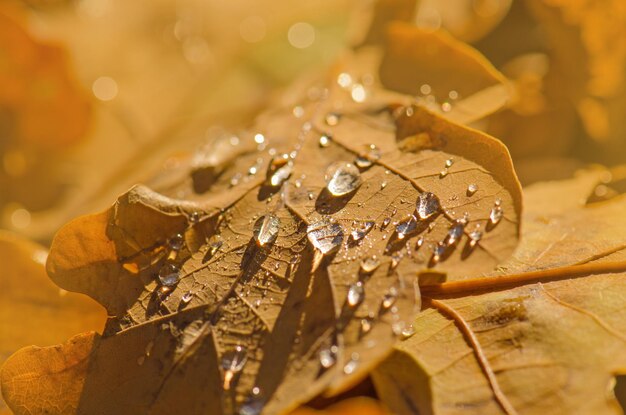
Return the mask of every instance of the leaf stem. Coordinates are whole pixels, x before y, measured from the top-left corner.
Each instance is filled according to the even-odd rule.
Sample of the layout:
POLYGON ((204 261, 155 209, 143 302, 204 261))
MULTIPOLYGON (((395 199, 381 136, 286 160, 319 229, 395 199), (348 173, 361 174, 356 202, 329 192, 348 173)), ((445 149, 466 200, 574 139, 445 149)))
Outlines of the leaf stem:
POLYGON ((609 262, 575 265, 508 275, 470 279, 459 281, 445 282, 437 284, 420 286, 420 290, 422 295, 430 297, 437 296, 453 296, 466 295, 470 293, 485 291, 501 290, 523 285, 564 279, 577 278, 594 274, 626 272, 626 261, 620 261, 618 262, 609 262))
POLYGON ((517 412, 502 391, 495 374, 491 368, 487 358, 475 334, 469 325, 461 315, 453 308, 441 301, 428 298, 425 298, 425 301, 445 315, 454 320, 473 350, 475 355, 482 370, 487 378, 488 382, 496 400, 503 410, 508 415, 517 415, 517 412))

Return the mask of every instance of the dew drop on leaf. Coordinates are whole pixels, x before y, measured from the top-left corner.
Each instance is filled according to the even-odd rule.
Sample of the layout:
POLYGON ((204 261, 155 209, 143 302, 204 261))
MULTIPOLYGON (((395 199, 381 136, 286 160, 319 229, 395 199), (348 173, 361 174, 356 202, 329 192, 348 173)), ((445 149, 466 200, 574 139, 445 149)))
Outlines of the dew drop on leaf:
POLYGON ((332 196, 343 196, 353 192, 360 186, 362 182, 361 175, 357 167, 352 164, 343 162, 338 162, 330 165, 326 172, 325 177, 327 185, 327 189, 332 196))
POLYGON ((175 264, 169 263, 165 263, 160 269, 158 275, 159 280, 161 284, 166 287, 170 287, 176 285, 179 281, 180 269, 175 264))
POLYGON ((184 237, 180 234, 176 234, 168 240, 168 245, 171 249, 175 251, 179 251, 183 246, 184 242, 184 237))
POLYGON ((325 117, 325 120, 326 124, 330 126, 334 126, 338 125, 340 119, 340 115, 338 113, 330 112, 332 113, 328 113, 325 117))
POLYGON ((260 247, 265 247, 273 243, 276 239, 278 235, 280 224, 280 219, 272 214, 268 214, 258 219, 255 223, 253 233, 256 244, 260 247))
POLYGON ((360 321, 360 335, 362 336, 370 332, 374 322, 374 320, 373 316, 369 316, 362 318, 360 321))
POLYGON ((360 264, 360 268, 363 273, 366 274, 370 274, 374 272, 380 265, 380 260, 375 256, 370 256, 372 257, 367 257, 362 260, 360 264))
POLYGON ((499 223, 503 216, 503 210, 501 206, 497 204, 491 210, 489 216, 490 224, 495 225, 499 223))
POLYGON ((385 218, 381 224, 381 225, 380 229, 382 230, 386 229, 389 224, 390 224, 391 220, 392 219, 388 217, 386 218, 385 218))
POLYGON ((181 298, 182 303, 187 304, 191 301, 193 297, 193 293, 191 291, 185 292, 181 298))
POLYGON ((322 349, 319 353, 319 357, 320 363, 323 368, 327 369, 333 366, 336 362, 336 356, 338 349, 337 345, 333 345, 333 346, 322 349))
POLYGON ((481 231, 477 230, 475 230, 469 233, 470 242, 469 240, 469 245, 470 247, 474 247, 482 238, 483 235, 481 231))
POLYGON ((346 363, 343 369, 344 374, 348 375, 354 373, 358 366, 358 363, 359 357, 358 353, 352 353, 350 360, 346 363))
POLYGON ((354 241, 358 241, 364 238, 371 230, 375 224, 375 222, 371 221, 367 221, 362 223, 359 227, 359 228, 353 230, 350 235, 352 240, 354 241))
POLYGON ((457 243, 463 235, 466 222, 462 220, 456 220, 450 227, 447 234, 446 238, 446 242, 449 246, 453 245, 457 243))
POLYGON ((325 148, 329 146, 330 145, 331 137, 329 136, 330 135, 324 134, 320 136, 319 141, 319 145, 321 148, 325 148))
POLYGON ((372 161, 365 157, 360 156, 358 157, 357 157, 355 161, 355 165, 360 168, 366 168, 370 167, 373 163, 372 161))
POLYGON ((441 208, 439 198, 434 194, 430 192, 423 192, 418 196, 416 204, 416 210, 419 218, 423 220, 429 218, 439 212, 440 208, 441 208))
POLYGON ((408 235, 410 235, 416 231, 417 227, 417 218, 413 215, 409 215, 406 219, 398 223, 395 228, 398 240, 404 239, 408 235))
POLYGON ((270 162, 268 166, 267 175, 267 182, 270 186, 275 187, 281 186, 283 182, 289 178, 292 172, 293 168, 293 163, 290 158, 288 154, 282 154, 282 155, 274 157, 270 162))
POLYGON ((389 310, 395 303, 397 299, 398 295, 398 291, 396 287, 391 287, 388 292, 384 295, 381 304, 381 309, 384 311, 389 310))
POLYGON ((221 365, 224 370, 224 382, 223 387, 225 390, 229 390, 234 376, 243 369, 247 361, 247 350, 243 346, 237 345, 234 349, 226 352, 223 356, 221 361, 221 365))
POLYGON ((337 222, 332 222, 327 218, 322 219, 307 226, 307 236, 312 245, 323 254, 327 255, 339 249, 343 241, 344 235, 343 228, 337 222))
POLYGON ((452 166, 454 162, 455 161, 451 158, 445 161, 445 167, 448 168, 452 166))
POLYGON ((347 302, 350 307, 355 307, 359 305, 364 299, 365 294, 364 285, 362 281, 358 281, 355 283, 350 285, 347 296, 347 302))
POLYGON ((447 245, 440 242, 434 247, 433 252, 432 260, 433 264, 437 264, 441 259, 445 252, 447 248, 447 245))
POLYGON ((467 196, 471 196, 475 194, 478 190, 478 186, 475 184, 469 184, 466 191, 467 196))

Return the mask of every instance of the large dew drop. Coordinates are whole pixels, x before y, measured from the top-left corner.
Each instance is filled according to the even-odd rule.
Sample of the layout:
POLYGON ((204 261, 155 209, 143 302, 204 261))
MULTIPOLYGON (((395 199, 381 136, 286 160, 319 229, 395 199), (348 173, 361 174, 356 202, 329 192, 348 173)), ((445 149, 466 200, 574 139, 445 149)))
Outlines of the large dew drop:
POLYGON ((158 275, 159 281, 162 286, 169 287, 176 285, 179 281, 180 269, 175 264, 167 263, 160 268, 158 275))
POLYGON ((460 240, 463 235, 466 222, 462 220, 458 220, 450 226, 446 238, 446 242, 448 246, 455 245, 460 240))
POLYGON ((324 255, 327 255, 339 249, 343 241, 344 235, 343 228, 338 223, 332 222, 329 219, 325 218, 311 224, 307 228, 307 237, 314 247, 324 255))
POLYGON ((500 222, 503 216, 503 210, 499 203, 496 203, 492 209, 491 209, 489 217, 490 223, 494 226, 500 222))
POLYGON ((416 210, 419 218, 423 220, 429 218, 439 212, 441 208, 439 198, 434 194, 430 192, 423 192, 418 196, 416 204, 416 210))
POLYGON ((372 256, 363 259, 360 264, 360 269, 362 273, 366 274, 370 274, 374 272, 380 265, 380 261, 376 256, 372 256))
POLYGON ((274 243, 278 235, 280 224, 280 219, 273 214, 269 214, 262 217, 257 220, 254 226, 253 235, 257 246, 261 247, 265 247, 274 243))
POLYGON ((326 172, 325 177, 327 185, 327 189, 332 196, 343 196, 353 192, 361 185, 362 181, 359 169, 352 164, 343 162, 338 162, 330 165, 326 172))

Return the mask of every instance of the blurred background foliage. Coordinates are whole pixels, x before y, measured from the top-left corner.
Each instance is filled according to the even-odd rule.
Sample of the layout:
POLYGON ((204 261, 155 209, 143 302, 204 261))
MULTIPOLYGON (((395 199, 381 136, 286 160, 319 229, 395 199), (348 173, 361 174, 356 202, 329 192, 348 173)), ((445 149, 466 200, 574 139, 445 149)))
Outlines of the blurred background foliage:
MULTIPOLYGON (((279 89, 303 73, 315 73, 328 66, 347 45, 359 45, 375 10, 377 19, 393 18, 408 21, 428 31, 444 31, 478 49, 509 79, 516 93, 506 108, 472 125, 502 139, 508 145, 523 183, 570 176, 574 170, 591 162, 611 166, 622 164, 626 155, 626 3, 620 0, 391 0, 370 1, 342 0, 294 3, 281 0, 135 0, 25 0, 0 3, 0 226, 46 244, 62 223, 77 215, 103 209, 131 185, 176 169, 184 155, 192 152, 217 128, 244 127, 279 89)), ((369 33, 371 40, 384 34, 369 33)))

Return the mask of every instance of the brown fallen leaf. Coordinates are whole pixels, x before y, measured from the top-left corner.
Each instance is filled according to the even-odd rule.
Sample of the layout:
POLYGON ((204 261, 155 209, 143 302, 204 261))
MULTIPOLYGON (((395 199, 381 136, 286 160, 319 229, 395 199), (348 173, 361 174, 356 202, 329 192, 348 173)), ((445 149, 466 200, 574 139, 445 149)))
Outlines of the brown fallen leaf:
MULTIPOLYGON (((103 308, 83 295, 65 292, 53 284, 45 273, 44 263, 47 253, 45 248, 9 233, 0 231, 0 322, 0 363, 4 362, 11 354, 27 344, 53 344, 64 340, 69 336, 88 330, 100 330, 106 318, 103 308)), ((0 398, 0 414, 4 410, 9 411, 0 398)))
POLYGON ((521 244, 513 257, 499 267, 500 272, 486 278, 421 287, 426 306, 414 323, 416 335, 398 345, 393 355, 374 372, 374 382, 382 399, 398 414, 420 413, 447 414, 544 414, 548 413, 619 414, 621 410, 612 393, 615 374, 626 373, 626 318, 624 306, 626 302, 626 245, 624 212, 626 200, 623 196, 594 206, 585 206, 585 197, 598 179, 598 172, 589 172, 571 180, 537 184, 527 191, 530 209, 525 213, 521 244))
POLYGON ((60 230, 54 240, 47 266, 52 280, 68 290, 83 292, 100 301, 112 316, 102 336, 84 335, 56 348, 18 352, 2 367, 2 384, 11 384, 27 361, 31 367, 27 376, 39 380, 34 387, 13 389, 5 396, 17 414, 29 411, 34 395, 52 404, 45 410, 57 413, 55 385, 74 391, 62 399, 63 407, 77 413, 286 413, 321 393, 336 394, 358 382, 389 353, 398 336, 409 335, 419 299, 414 276, 419 271, 432 266, 453 277, 489 271, 512 252, 518 239, 521 192, 505 147, 498 141, 479 132, 454 124, 416 105, 398 105, 397 95, 376 83, 376 67, 358 67, 372 82, 361 85, 366 98, 341 84, 357 68, 350 59, 296 100, 261 115, 249 132, 219 137, 188 165, 188 174, 159 193, 142 186, 130 190, 105 212, 76 219, 60 230), (441 137, 440 148, 403 153, 398 146, 399 130, 403 137, 420 133, 441 137), (44 358, 50 353, 81 363, 58 377, 57 359, 44 358))

